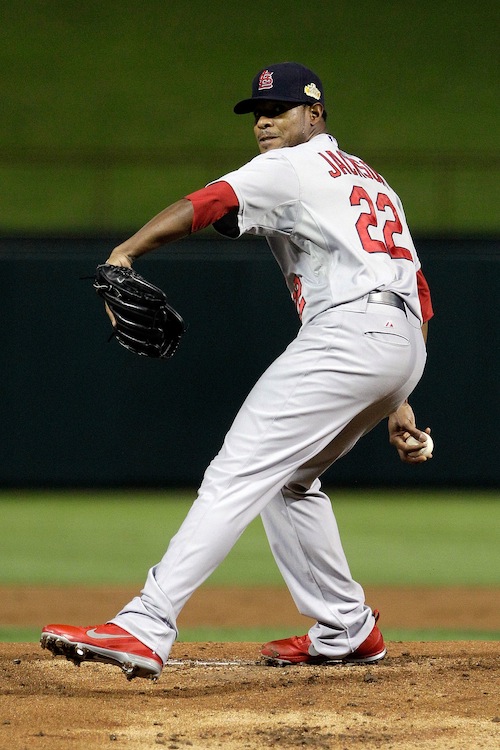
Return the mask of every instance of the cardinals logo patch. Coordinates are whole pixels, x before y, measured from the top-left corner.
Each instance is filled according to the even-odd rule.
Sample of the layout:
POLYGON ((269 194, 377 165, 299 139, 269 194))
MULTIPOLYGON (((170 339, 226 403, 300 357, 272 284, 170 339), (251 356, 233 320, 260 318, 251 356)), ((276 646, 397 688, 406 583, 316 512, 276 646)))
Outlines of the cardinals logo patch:
POLYGON ((262 73, 259 80, 258 90, 262 90, 271 89, 273 86, 273 73, 266 69, 262 73))

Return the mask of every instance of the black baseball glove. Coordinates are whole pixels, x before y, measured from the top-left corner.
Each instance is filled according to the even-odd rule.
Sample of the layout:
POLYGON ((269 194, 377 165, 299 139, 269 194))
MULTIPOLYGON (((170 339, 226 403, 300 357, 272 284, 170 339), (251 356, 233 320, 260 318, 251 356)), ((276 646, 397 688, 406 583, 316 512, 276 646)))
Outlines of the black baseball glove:
POLYGON ((104 299, 115 320, 114 336, 122 346, 140 355, 157 358, 169 358, 175 353, 185 329, 183 318, 167 303, 166 296, 163 291, 149 282, 131 268, 104 264, 97 267, 93 285, 98 295, 104 299))

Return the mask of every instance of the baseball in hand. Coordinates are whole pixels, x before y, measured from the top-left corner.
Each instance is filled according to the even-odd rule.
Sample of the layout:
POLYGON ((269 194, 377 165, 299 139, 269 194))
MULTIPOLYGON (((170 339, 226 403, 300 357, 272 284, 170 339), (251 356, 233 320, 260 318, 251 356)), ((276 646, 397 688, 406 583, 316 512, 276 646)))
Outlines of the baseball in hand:
POLYGON ((426 441, 424 445, 419 441, 411 436, 405 441, 408 446, 413 446, 417 447, 423 445, 417 453, 426 457, 430 457, 433 452, 434 443, 430 435, 426 434, 426 441))

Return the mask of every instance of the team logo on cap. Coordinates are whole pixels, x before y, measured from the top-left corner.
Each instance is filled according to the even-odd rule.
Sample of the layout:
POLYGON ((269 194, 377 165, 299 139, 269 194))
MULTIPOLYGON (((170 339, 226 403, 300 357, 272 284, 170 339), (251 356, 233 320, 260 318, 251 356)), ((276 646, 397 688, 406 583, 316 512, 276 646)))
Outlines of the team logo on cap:
POLYGON ((309 83, 311 84, 307 84, 304 88, 304 91, 306 95, 317 100, 320 100, 321 96, 321 92, 318 88, 315 83, 309 83))
POLYGON ((259 81, 258 90, 265 90, 273 88, 273 73, 265 69, 260 76, 259 81))

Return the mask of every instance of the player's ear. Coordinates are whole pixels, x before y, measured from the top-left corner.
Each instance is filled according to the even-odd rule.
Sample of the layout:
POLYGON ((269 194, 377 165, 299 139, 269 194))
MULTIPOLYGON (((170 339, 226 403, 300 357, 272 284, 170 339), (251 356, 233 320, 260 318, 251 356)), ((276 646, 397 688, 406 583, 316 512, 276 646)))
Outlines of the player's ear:
POLYGON ((323 105, 318 102, 314 104, 310 105, 309 109, 310 109, 311 122, 314 123, 321 119, 324 109, 323 105))

